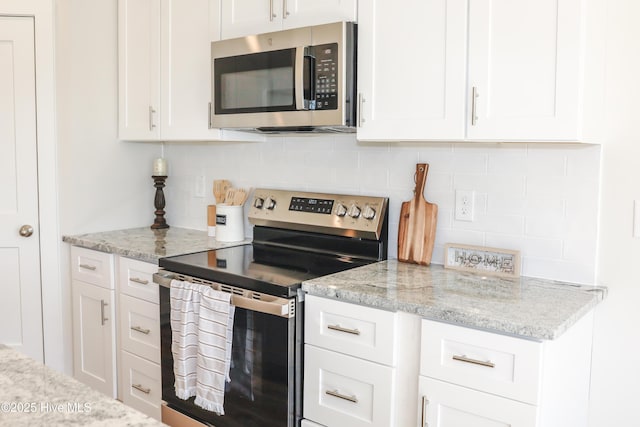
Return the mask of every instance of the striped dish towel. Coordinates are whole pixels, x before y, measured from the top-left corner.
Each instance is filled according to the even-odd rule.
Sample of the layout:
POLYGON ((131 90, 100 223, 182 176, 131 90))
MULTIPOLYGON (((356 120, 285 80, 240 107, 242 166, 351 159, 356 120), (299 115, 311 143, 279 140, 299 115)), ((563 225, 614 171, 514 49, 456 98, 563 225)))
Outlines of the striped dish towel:
POLYGON ((230 302, 231 293, 219 291, 206 286, 202 290, 198 331, 199 335, 198 339, 199 343, 197 362, 197 379, 195 404, 207 410, 215 412, 224 416, 223 402, 224 404, 225 382, 230 380, 229 376, 232 342, 233 324, 235 308, 230 302))
POLYGON ((230 381, 229 375, 232 341, 233 321, 235 308, 230 302, 231 294, 219 291, 208 286, 173 280, 170 295, 171 307, 172 351, 174 359, 175 393, 178 398, 185 399, 196 395, 195 404, 207 410, 223 415, 225 381, 230 381))

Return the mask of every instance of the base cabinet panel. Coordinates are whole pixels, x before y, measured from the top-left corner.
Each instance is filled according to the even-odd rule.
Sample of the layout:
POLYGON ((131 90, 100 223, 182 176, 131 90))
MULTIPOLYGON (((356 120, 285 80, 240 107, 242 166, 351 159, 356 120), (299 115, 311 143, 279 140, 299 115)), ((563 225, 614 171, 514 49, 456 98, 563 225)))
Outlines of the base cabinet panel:
POLYGON ((523 403, 425 377, 419 377, 419 394, 422 400, 419 418, 422 422, 421 426, 439 427, 537 427, 537 410, 536 406, 523 403))
POLYGON ((394 391, 394 369, 374 363, 307 345, 305 345, 305 370, 304 416, 328 427, 387 427, 392 425, 392 408, 390 404, 394 391))
POLYGON ((156 419, 161 419, 161 402, 162 398, 161 373, 161 369, 159 364, 153 363, 127 352, 122 352, 121 358, 122 366, 123 394, 122 399, 123 403, 136 409, 156 419))
POLYGON ((72 281, 74 353, 74 377, 80 381, 101 392, 111 397, 116 398, 116 379, 115 312, 114 307, 115 291, 76 280, 72 281))

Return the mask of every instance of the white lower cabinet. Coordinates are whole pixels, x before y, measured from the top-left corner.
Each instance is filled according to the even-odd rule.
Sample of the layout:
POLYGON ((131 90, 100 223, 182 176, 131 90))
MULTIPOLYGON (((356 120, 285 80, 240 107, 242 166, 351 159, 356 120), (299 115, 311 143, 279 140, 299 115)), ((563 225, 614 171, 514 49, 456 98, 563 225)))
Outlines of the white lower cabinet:
POLYGON ((120 378, 122 382, 122 401, 126 404, 156 419, 160 419, 162 396, 161 369, 159 364, 151 362, 128 352, 122 350, 121 361, 120 378))
POLYGON ((419 393, 421 397, 421 426, 438 427, 532 427, 536 427, 536 406, 523 403, 486 393, 454 385, 444 382, 421 376, 419 382, 419 393))
POLYGON ((414 315, 371 308, 314 296, 307 296, 305 300, 305 352, 303 413, 305 420, 303 426, 345 427, 404 427, 413 425, 417 411, 418 369, 420 318, 414 315))
POLYGON ((111 397, 116 398, 116 377, 115 332, 114 291, 73 279, 72 285, 74 340, 74 378, 111 397))
POLYGON ((113 267, 114 259, 112 254, 72 246, 70 251, 71 265, 71 282, 73 322, 74 377, 80 381, 105 394, 115 398, 117 394, 116 368, 115 289, 113 267))
POLYGON ((441 427, 496 427, 500 426, 523 427, 575 427, 587 425, 592 325, 592 317, 587 315, 557 339, 545 341, 536 341, 427 320, 422 321, 420 365, 418 426, 441 427))
POLYGON ((118 283, 119 357, 120 366, 119 373, 119 395, 124 403, 156 419, 161 420, 161 378, 160 355, 160 331, 158 285, 153 283, 152 276, 158 269, 157 265, 123 257, 118 258, 118 283))
POLYGON ((394 392, 394 369, 386 366, 308 345, 305 349, 305 362, 304 379, 305 383, 304 406, 305 417, 328 426, 373 427, 386 427, 392 425, 391 403, 394 392))

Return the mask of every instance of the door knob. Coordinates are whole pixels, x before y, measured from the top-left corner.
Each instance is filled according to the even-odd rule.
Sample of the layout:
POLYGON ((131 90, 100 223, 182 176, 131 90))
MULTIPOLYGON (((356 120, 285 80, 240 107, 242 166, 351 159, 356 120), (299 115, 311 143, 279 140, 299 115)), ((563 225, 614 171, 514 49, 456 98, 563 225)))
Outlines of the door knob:
POLYGON ((19 234, 24 237, 30 237, 33 233, 34 230, 32 226, 27 224, 24 224, 19 230, 19 234))

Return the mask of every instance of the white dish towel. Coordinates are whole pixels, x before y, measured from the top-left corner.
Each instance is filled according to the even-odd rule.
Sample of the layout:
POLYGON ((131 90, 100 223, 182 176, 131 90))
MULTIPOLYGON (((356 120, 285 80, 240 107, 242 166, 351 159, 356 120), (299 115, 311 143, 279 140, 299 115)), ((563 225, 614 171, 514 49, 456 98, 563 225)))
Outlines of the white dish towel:
POLYGON ((233 321, 235 308, 231 303, 231 294, 216 290, 208 286, 173 280, 171 284, 171 307, 172 351, 174 359, 175 395, 183 400, 195 395, 195 404, 207 410, 224 415, 224 402, 225 382, 230 381, 229 375, 232 341, 233 321))

